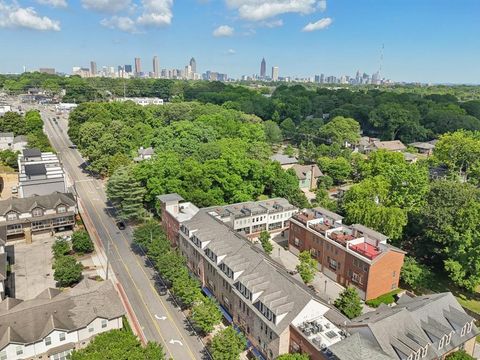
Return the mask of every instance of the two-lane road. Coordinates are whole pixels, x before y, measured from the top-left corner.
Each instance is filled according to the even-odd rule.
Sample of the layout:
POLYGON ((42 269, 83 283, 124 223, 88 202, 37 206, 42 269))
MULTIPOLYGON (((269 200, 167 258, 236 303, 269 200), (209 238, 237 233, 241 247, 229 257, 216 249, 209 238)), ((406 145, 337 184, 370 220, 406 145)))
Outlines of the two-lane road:
POLYGON ((171 357, 176 360, 194 360, 204 358, 204 347, 200 340, 187 329, 186 320, 184 314, 168 300, 166 296, 160 296, 155 288, 154 271, 145 264, 145 258, 131 251, 132 233, 129 227, 122 231, 118 229, 107 205, 107 201, 102 182, 88 175, 80 168, 84 161, 77 150, 70 148, 71 143, 67 134, 67 120, 63 117, 55 123, 49 119, 57 116, 48 109, 42 109, 41 113, 45 124, 45 130, 53 146, 59 154, 65 169, 74 185, 83 207, 94 226, 102 242, 105 249, 109 249, 108 257, 116 278, 122 285, 145 336, 147 340, 159 342, 164 347, 167 357, 171 357))

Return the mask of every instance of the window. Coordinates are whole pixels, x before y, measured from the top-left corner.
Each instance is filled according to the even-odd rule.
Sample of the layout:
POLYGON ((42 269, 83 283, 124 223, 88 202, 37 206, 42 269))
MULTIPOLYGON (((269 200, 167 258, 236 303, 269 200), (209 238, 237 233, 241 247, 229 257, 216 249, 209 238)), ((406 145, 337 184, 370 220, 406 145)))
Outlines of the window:
POLYGON ((337 268, 337 264, 336 260, 329 258, 328 259, 329 266, 332 270, 336 270, 337 268))
POLYGON ((32 216, 34 217, 38 217, 43 216, 43 210, 40 208, 34 208, 32 211, 32 216))
POLYGON ((51 337, 46 337, 45 340, 45 345, 47 346, 51 345, 51 337))
POLYGON ((108 324, 108 321, 106 319, 102 319, 101 323, 101 327, 104 328, 106 328, 108 324))
POLYGON ((7 220, 16 220, 18 216, 17 217, 17 213, 13 212, 9 212, 7 215, 7 220))
POLYGON ((391 286, 392 291, 393 290, 397 288, 397 286, 394 282, 391 286))
POLYGON ((50 357, 51 360, 67 360, 71 352, 71 350, 67 350, 53 355, 51 356, 50 357))
POLYGON ((446 337, 446 341, 445 344, 448 345, 450 344, 452 335, 451 333, 446 337))
POLYGON ((89 333, 94 332, 94 328, 93 327, 89 327, 88 330, 88 332, 91 332, 89 333))
POLYGON ((57 207, 57 213, 65 213, 66 211, 66 206, 62 205, 61 205, 57 207))
POLYGON ((301 246, 300 245, 300 240, 297 238, 295 238, 294 241, 294 245, 297 247, 301 246))
POLYGON ((440 350, 444 347, 445 337, 443 337, 440 341, 438 347, 439 351, 440 350))
POLYGON ((66 334, 62 332, 63 333, 59 333, 59 339, 60 341, 64 341, 66 337, 66 334))
POLYGON ((393 276, 395 279, 396 275, 396 271, 393 271, 392 277, 393 276))
POLYGON ((16 354, 18 355, 22 355, 23 353, 23 346, 20 346, 20 345, 16 347, 16 354))
POLYGON ((0 360, 7 360, 7 356, 6 351, 1 351, 0 354, 0 360))

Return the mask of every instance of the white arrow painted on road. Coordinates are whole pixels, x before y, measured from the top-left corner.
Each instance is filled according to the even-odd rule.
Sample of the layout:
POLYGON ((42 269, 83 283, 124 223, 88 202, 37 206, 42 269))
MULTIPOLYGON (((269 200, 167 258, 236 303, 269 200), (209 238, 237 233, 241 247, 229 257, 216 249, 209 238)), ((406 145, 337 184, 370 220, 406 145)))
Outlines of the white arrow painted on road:
POLYGON ((168 317, 164 316, 159 317, 159 316, 155 314, 155 318, 158 320, 166 320, 167 318, 168 317))
POLYGON ((168 342, 171 344, 175 344, 176 343, 180 345, 181 346, 183 346, 183 344, 180 340, 176 340, 172 339, 168 342))

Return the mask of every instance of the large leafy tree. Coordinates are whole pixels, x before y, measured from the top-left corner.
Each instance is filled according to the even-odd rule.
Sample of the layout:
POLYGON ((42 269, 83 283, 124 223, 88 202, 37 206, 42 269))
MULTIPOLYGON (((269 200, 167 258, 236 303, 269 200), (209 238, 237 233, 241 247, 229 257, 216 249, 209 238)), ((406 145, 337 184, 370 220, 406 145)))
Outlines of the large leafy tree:
POLYGON ((351 118, 341 116, 337 116, 329 122, 321 127, 318 132, 318 137, 324 142, 331 144, 337 144, 344 147, 347 143, 352 144, 356 143, 360 136, 360 127, 359 123, 355 120, 351 118))
POLYGON ((246 339, 243 335, 244 334, 238 333, 231 325, 215 335, 209 345, 209 350, 212 356, 213 360, 239 360, 241 352, 245 350, 247 344, 246 339))
POLYGON ((86 253, 90 253, 94 250, 94 246, 92 241, 90 238, 89 234, 84 230, 78 230, 80 231, 75 231, 72 235, 72 247, 74 251, 80 253, 84 254, 86 253))
POLYGON ((107 185, 107 196, 117 207, 119 218, 126 220, 136 220, 140 219, 146 214, 143 206, 143 198, 145 194, 145 190, 138 181, 134 178, 130 168, 126 167, 121 167, 111 177, 107 185))
POLYGON ((425 288, 429 286, 430 281, 432 281, 432 274, 429 268, 424 265, 419 263, 414 257, 406 256, 401 271, 401 281, 408 286, 413 289, 418 289, 425 288))
POLYGON ((213 300, 207 297, 203 297, 203 298, 195 303, 192 308, 191 315, 191 319, 194 323, 196 327, 200 329, 204 334, 210 333, 214 328, 214 326, 220 323, 222 319, 222 314, 219 309, 218 304, 213 300))
POLYGON ((309 251, 305 250, 299 254, 299 263, 296 267, 296 269, 300 275, 304 283, 308 284, 312 282, 317 271, 317 260, 313 259, 309 251))
POLYGON ((98 335, 90 342, 88 346, 82 349, 73 351, 69 358, 72 360, 114 360, 120 359, 131 360, 162 360, 166 358, 162 346, 157 343, 149 342, 144 348, 133 333, 123 330, 112 330, 98 335))
POLYGON ((454 133, 446 134, 441 137, 436 145, 434 152, 435 158, 442 164, 446 165, 451 173, 454 177, 463 178, 475 184, 480 184, 480 131, 473 132, 460 130, 454 133))
POLYGON ((352 319, 362 314, 362 307, 361 300, 356 290, 352 287, 348 287, 343 291, 335 301, 335 306, 346 316, 350 319, 352 319))
POLYGON ((81 263, 77 262, 77 260, 72 256, 66 255, 68 256, 62 256, 56 259, 54 263, 54 278, 57 282, 60 287, 70 286, 77 283, 81 280, 83 267, 81 263))
POLYGON ((460 350, 456 351, 447 355, 446 359, 449 360, 475 360, 475 358, 467 353, 466 352, 465 350, 460 350))
POLYGON ((262 247, 266 254, 270 255, 273 249, 273 247, 270 241, 270 233, 269 235, 268 231, 262 231, 260 234, 259 238, 260 244, 261 242, 262 247))
POLYGON ((417 218, 417 223, 411 225, 418 229, 418 233, 413 238, 411 245, 418 257, 422 258, 426 262, 445 269, 451 278, 456 284, 469 290, 474 291, 480 283, 480 225, 478 221, 480 217, 480 190, 469 184, 452 181, 436 181, 432 185, 427 197, 425 206, 421 210, 417 218))

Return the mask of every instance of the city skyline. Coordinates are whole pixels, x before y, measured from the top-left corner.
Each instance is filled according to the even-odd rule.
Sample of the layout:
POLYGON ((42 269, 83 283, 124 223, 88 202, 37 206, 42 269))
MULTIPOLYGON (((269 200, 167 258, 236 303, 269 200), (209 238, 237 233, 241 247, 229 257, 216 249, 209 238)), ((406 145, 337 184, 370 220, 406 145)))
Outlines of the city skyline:
POLYGON ((446 83, 480 83, 480 69, 474 64, 480 53, 475 44, 475 34, 480 33, 480 26, 474 17, 480 10, 480 4, 473 0, 465 0, 461 6, 442 0, 436 1, 426 0, 419 5, 413 1, 391 1, 388 5, 369 0, 360 4, 353 1, 317 0, 299 1, 297 6, 284 6, 289 1, 269 0, 263 5, 274 4, 276 11, 267 6, 259 6, 250 0, 171 1, 161 0, 140 2, 132 0, 117 2, 106 0, 101 5, 90 0, 72 1, 40 1, 58 7, 41 5, 39 1, 27 0, 0 0, 0 27, 4 35, 0 40, 0 46, 9 50, 0 63, 0 73, 21 73, 24 65, 28 70, 51 67, 68 74, 76 64, 88 65, 93 58, 99 64, 131 64, 134 57, 144 59, 143 68, 150 68, 152 56, 157 54, 162 68, 175 68, 184 63, 193 55, 199 62, 197 72, 201 73, 209 69, 225 73, 234 78, 259 73, 259 59, 265 57, 269 63, 267 75, 273 65, 280 67, 280 76, 309 77, 318 74, 350 74, 358 69, 374 75, 382 66, 381 76, 396 81, 446 83), (383 65, 380 60, 383 45, 385 49, 383 65), (11 16, 24 13, 25 18, 11 16), (450 25, 451 19, 455 19, 455 25, 450 25), (410 11, 415 4, 415 12, 410 11))

